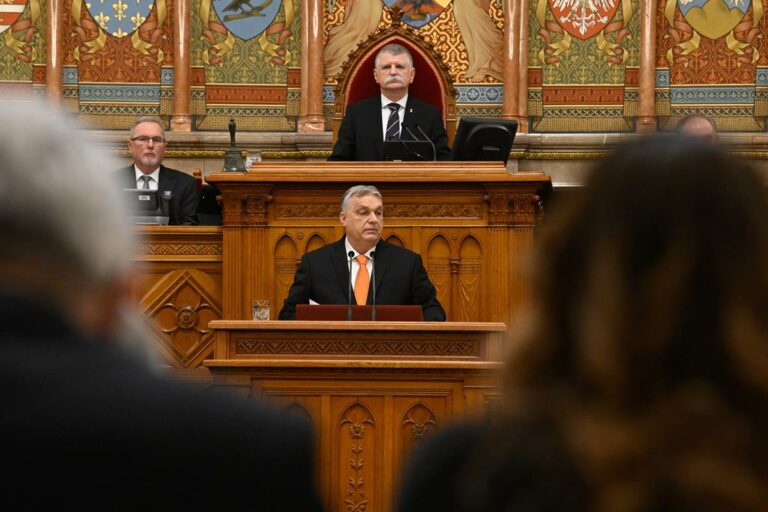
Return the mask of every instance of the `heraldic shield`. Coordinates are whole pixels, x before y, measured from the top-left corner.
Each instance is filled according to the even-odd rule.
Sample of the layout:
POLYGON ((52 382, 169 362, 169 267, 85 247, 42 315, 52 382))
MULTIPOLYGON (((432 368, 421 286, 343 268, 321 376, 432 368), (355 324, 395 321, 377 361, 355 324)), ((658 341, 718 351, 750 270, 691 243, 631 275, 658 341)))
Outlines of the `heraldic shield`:
POLYGON ((700 34, 711 39, 718 39, 729 33, 745 16, 753 0, 677 0, 681 13, 688 23, 700 34))
POLYGON ((155 3, 155 0, 116 0, 116 2, 95 2, 85 3, 88 10, 94 20, 101 28, 106 33, 117 38, 121 38, 130 35, 140 27, 146 20, 151 10, 155 3))
POLYGON ((592 38, 605 28, 615 15, 621 0, 548 0, 550 8, 558 24, 567 32, 574 37, 584 40, 592 38))
POLYGON ((249 40, 259 35, 267 29, 276 16, 282 3, 281 0, 213 0, 213 7, 220 20, 232 34, 244 40, 249 40))
POLYGON ((423 27, 438 17, 448 6, 451 0, 383 0, 384 4, 391 9, 395 7, 399 8, 402 13, 402 22, 412 27, 417 28, 423 27))
POLYGON ((0 2, 0 33, 2 33, 9 29, 19 18, 23 12, 29 0, 5 0, 0 2))

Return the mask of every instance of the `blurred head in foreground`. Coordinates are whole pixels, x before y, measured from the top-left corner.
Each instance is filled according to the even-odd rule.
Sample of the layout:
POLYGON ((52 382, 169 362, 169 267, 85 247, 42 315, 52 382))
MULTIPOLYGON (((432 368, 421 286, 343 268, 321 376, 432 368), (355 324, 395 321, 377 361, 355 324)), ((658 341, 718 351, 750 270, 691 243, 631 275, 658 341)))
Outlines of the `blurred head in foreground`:
POLYGON ((78 131, 58 117, 59 113, 34 104, 0 105, 0 117, 6 121, 0 124, 0 287, 2 295, 19 296, 50 304, 82 331, 90 334, 111 336, 118 327, 121 306, 126 296, 126 277, 132 252, 130 233, 126 226, 119 191, 106 172, 116 166, 114 162, 99 155, 84 133, 78 131))
POLYGON ((514 417, 529 415, 555 425, 592 493, 593 511, 737 511, 768 510, 768 442, 765 434, 768 423, 768 211, 765 184, 744 164, 704 141, 690 138, 654 137, 628 143, 598 164, 585 194, 560 214, 540 247, 535 283, 536 295, 528 334, 514 346, 508 372, 514 417))

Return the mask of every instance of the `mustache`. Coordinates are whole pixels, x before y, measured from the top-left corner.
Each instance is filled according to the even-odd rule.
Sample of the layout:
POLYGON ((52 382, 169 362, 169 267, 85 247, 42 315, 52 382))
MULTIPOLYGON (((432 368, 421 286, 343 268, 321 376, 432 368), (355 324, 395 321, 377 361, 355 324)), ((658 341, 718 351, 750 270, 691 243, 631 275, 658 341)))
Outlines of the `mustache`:
POLYGON ((387 83, 394 82, 398 82, 402 83, 404 81, 398 76, 390 76, 385 80, 385 84, 387 83))

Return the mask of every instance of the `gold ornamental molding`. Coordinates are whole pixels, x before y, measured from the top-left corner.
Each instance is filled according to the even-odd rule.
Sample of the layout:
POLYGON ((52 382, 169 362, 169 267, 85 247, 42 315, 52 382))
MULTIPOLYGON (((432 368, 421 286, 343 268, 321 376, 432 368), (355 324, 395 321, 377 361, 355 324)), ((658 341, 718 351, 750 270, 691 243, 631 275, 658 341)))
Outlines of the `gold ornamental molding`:
MULTIPOLYGON (((165 152, 165 157, 170 158, 224 158, 226 150, 190 150, 168 149, 165 152)), ((119 150, 119 155, 123 157, 131 157, 131 153, 126 149, 119 150)), ((243 159, 247 158, 248 154, 244 149, 240 152, 243 159)), ((330 155, 330 151, 328 151, 328 155, 330 155)))

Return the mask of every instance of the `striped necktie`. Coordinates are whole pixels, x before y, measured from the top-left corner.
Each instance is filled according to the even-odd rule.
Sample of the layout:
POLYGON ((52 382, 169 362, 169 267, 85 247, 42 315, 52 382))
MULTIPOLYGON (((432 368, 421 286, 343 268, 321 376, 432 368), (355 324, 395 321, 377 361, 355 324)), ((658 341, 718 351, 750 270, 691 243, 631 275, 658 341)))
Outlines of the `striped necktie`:
POLYGON ((398 140, 400 137, 400 121, 398 112, 400 107, 400 105, 396 103, 391 103, 386 106, 391 110, 387 123, 387 127, 385 135, 385 140, 398 140))

